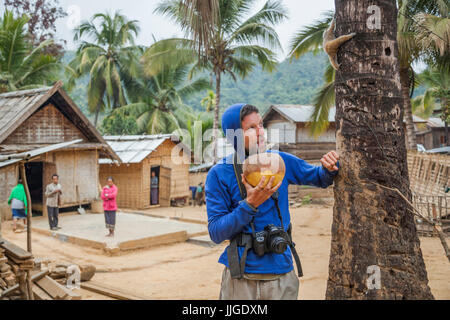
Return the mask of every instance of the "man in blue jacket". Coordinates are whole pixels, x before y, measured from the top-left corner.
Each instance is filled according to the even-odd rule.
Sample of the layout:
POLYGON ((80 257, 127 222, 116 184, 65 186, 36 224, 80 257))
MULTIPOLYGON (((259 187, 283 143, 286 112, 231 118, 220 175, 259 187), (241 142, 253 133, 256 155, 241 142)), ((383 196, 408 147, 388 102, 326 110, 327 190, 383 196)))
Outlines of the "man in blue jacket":
POLYGON ((252 236, 255 240, 255 232, 263 231, 269 225, 282 226, 284 230, 290 229, 290 218, 288 196, 288 188, 290 184, 315 186, 325 188, 333 184, 334 177, 339 173, 339 156, 334 150, 321 159, 322 166, 314 166, 299 158, 290 154, 279 152, 286 165, 285 179, 276 186, 272 186, 273 177, 264 189, 265 177, 256 188, 252 188, 241 174, 242 184, 238 183, 235 162, 240 163, 255 150, 265 150, 263 121, 257 108, 251 105, 239 104, 228 108, 222 117, 222 128, 229 142, 234 145, 237 154, 224 158, 208 172, 205 189, 208 219, 208 228, 211 239, 218 244, 230 239, 230 244, 220 258, 219 263, 224 264, 220 300, 278 300, 283 299, 296 300, 298 296, 299 282, 294 270, 292 255, 295 251, 294 246, 288 246, 284 253, 267 252, 262 257, 245 245, 249 243, 244 236, 252 236), (241 192, 244 185, 245 191, 241 192))

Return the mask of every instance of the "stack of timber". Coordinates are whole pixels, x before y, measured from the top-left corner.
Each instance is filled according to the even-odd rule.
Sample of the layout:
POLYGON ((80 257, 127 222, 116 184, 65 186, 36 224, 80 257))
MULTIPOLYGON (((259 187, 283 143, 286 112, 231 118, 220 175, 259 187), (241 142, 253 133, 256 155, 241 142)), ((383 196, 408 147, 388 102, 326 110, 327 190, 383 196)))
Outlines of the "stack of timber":
POLYGON ((33 269, 34 265, 33 257, 30 253, 11 243, 5 240, 0 238, 0 295, 1 299, 16 300, 27 298, 28 287, 26 281, 27 274, 33 269))
MULTIPOLYGON (((103 296, 117 300, 149 300, 147 298, 136 295, 135 293, 126 291, 121 288, 116 288, 116 287, 94 281, 92 279, 96 272, 95 266, 91 265, 77 265, 72 263, 58 262, 53 264, 55 267, 48 268, 49 277, 55 280, 59 283, 63 285, 67 283, 67 278, 69 274, 69 267, 76 266, 80 269, 80 288, 97 294, 103 296)), ((46 269, 44 260, 42 263, 42 269, 46 269)))
POLYGON ((78 267, 79 271, 80 288, 89 291, 111 298, 118 300, 147 300, 148 298, 139 296, 131 292, 126 292, 121 288, 117 288, 104 284, 92 281, 96 271, 95 265, 80 265, 62 262, 58 263, 54 261, 36 258, 35 260, 32 254, 4 239, 0 238, 0 300, 82 300, 81 296, 67 287, 68 279, 71 274, 69 268, 74 266, 78 267))
POLYGON ((8 260, 4 253, 6 251, 2 248, 0 248, 0 296, 6 290, 12 287, 17 284, 17 279, 12 267, 8 262, 8 260))
POLYGON ((34 281, 33 292, 35 300, 81 300, 81 296, 75 293, 69 289, 65 286, 59 283, 47 275, 48 271, 47 270, 36 273, 36 280, 34 281))
POLYGON ((81 296, 72 292, 72 291, 57 282, 49 276, 50 270, 40 270, 41 266, 40 263, 35 263, 33 255, 12 243, 4 239, 0 239, 0 269, 1 273, 0 290, 0 300, 81 300, 81 296))
POLYGON ((49 266, 49 261, 43 261, 40 259, 35 259, 37 267, 35 273, 38 277, 34 282, 35 286, 33 288, 34 298, 37 300, 81 300, 81 296, 68 289, 67 285, 69 278, 74 272, 69 267, 77 267, 80 272, 79 277, 80 282, 91 280, 95 274, 96 270, 95 266, 90 265, 82 266, 70 263, 55 263, 54 266, 49 266))

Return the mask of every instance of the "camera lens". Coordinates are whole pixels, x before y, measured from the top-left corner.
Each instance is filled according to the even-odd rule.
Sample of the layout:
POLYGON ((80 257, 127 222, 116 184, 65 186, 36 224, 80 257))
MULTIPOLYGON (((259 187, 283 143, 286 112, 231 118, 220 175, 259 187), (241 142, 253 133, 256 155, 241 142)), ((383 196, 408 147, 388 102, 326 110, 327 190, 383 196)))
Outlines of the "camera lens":
POLYGON ((280 254, 284 253, 286 251, 288 243, 287 242, 284 238, 280 237, 274 237, 271 242, 271 251, 275 253, 280 254))

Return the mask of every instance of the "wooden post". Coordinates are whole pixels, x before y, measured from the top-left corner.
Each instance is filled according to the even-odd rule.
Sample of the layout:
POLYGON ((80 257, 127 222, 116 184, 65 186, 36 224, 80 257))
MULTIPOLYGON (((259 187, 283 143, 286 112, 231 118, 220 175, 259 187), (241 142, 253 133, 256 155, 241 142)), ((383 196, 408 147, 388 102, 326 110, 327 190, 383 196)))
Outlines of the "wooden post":
POLYGON ((34 300, 33 288, 32 279, 31 270, 27 270, 27 274, 26 272, 27 278, 27 282, 28 296, 29 300, 34 300))
MULTIPOLYGON (((27 209, 27 251, 32 253, 32 239, 31 235, 32 221, 32 202, 31 197, 28 186, 26 175, 25 165, 22 161, 20 164, 20 171, 26 194, 28 204, 27 209)), ((34 300, 33 292, 32 289, 31 272, 27 270, 26 276, 26 280, 24 284, 27 291, 26 297, 30 300, 34 300)))
POLYGON ((28 300, 29 298, 29 297, 26 278, 26 273, 22 270, 20 270, 18 275, 19 287, 20 292, 23 300, 28 300))
MULTIPOLYGON (((435 203, 432 203, 432 210, 433 220, 436 221, 437 221, 437 214, 436 207, 435 203)), ((434 195, 433 197, 433 202, 434 200, 434 195)))
POLYGON ((23 162, 21 162, 20 165, 20 169, 21 175, 25 190, 28 204, 27 209, 27 251, 31 253, 32 253, 31 229, 32 217, 32 202, 31 197, 28 186, 26 175, 25 166, 23 162))

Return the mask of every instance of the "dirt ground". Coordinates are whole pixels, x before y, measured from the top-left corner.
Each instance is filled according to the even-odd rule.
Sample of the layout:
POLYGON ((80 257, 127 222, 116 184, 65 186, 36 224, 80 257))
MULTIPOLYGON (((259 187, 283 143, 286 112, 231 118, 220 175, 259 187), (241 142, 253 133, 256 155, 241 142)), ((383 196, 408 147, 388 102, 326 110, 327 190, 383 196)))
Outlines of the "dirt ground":
MULTIPOLYGON (((98 271, 93 280, 126 290, 149 299, 172 299, 213 300, 218 298, 223 267, 216 262, 227 245, 223 244, 212 248, 188 243, 182 243, 129 252, 116 256, 107 256, 101 251, 61 242, 53 238, 33 233, 33 250, 34 256, 81 264, 94 264, 98 271)), ((330 233, 333 210, 331 206, 312 205, 291 210, 294 240, 299 251, 305 276, 301 279, 299 299, 316 300, 324 300, 327 282, 331 235, 330 233)), ((421 245, 429 277, 429 284, 436 299, 450 299, 450 264, 445 256, 439 238, 421 238, 421 245)), ((156 215, 206 221, 206 207, 200 208, 157 208, 149 212, 156 215)), ((26 233, 16 234, 11 231, 11 222, 3 222, 2 227, 3 237, 26 248, 26 233)), ((82 290, 83 299, 103 299, 101 296, 82 290)))

